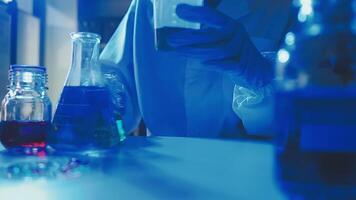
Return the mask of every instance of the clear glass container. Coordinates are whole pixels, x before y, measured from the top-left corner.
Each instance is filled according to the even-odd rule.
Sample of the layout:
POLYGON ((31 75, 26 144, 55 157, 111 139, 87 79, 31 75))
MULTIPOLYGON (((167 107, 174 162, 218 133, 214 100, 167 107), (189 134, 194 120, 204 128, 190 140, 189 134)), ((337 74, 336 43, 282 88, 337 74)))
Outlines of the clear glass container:
POLYGON ((283 188, 290 194, 295 194, 292 198, 311 199, 351 199, 356 198, 355 190, 356 184, 356 55, 356 0, 296 0, 292 2, 296 12, 296 23, 292 31, 287 32, 283 46, 278 53, 276 67, 276 141, 277 175, 283 188))
POLYGON ((0 125, 0 140, 4 147, 8 149, 16 149, 23 150, 30 153, 45 148, 47 143, 47 137, 49 133, 51 124, 51 102, 47 94, 47 76, 45 67, 35 66, 30 66, 12 65, 9 70, 9 78, 10 84, 8 87, 8 92, 2 102, 1 108, 0 125))
POLYGON ((114 101, 111 93, 104 80, 98 60, 99 56, 99 47, 101 39, 99 35, 92 33, 81 32, 71 34, 72 42, 72 64, 56 110, 53 122, 53 130, 50 136, 50 146, 58 150, 67 151, 80 151, 106 149, 115 146, 125 139, 125 134, 122 128, 122 122, 120 116, 115 111, 114 101))
POLYGON ((185 29, 200 29, 200 23, 189 22, 178 17, 176 13, 176 8, 178 4, 183 4, 183 3, 195 6, 201 6, 204 4, 204 0, 153 0, 154 12, 154 21, 155 39, 155 43, 156 49, 161 50, 168 50, 172 49, 167 42, 167 36, 176 32, 181 31, 185 29))

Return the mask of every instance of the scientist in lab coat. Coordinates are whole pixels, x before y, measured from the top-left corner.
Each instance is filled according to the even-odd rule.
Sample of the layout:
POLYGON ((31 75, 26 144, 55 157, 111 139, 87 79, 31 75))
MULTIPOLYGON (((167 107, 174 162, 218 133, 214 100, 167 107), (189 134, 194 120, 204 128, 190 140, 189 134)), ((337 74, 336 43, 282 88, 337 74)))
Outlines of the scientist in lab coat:
POLYGON ((273 114, 273 88, 270 84, 273 80, 273 63, 264 56, 264 52, 276 51, 287 27, 290 11, 290 0, 208 0, 207 5, 198 7, 181 4, 177 6, 176 13, 182 19, 193 22, 201 23, 203 28, 199 30, 187 30, 169 35, 166 41, 173 47, 172 51, 156 51, 154 40, 153 11, 153 0, 133 0, 123 20, 102 53, 100 58, 105 76, 116 98, 124 99, 124 112, 121 113, 126 131, 129 132, 137 128, 142 118, 150 134, 168 136, 211 137, 232 137, 241 134, 268 134, 271 130, 273 114), (120 92, 115 92, 115 87, 121 83, 125 86, 124 95, 120 92))

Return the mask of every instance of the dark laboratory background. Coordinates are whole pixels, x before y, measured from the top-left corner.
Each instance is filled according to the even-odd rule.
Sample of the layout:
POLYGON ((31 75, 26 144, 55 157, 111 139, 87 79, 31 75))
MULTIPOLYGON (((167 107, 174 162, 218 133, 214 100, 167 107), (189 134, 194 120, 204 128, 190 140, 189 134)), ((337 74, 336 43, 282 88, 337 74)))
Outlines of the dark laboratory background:
POLYGON ((102 48, 106 44, 117 27, 125 13, 131 1, 132 0, 28 0, 0 0, 0 87, 0 96, 3 97, 6 92, 6 86, 8 83, 8 65, 15 64, 42 65, 47 67, 49 78, 49 94, 52 101, 56 102, 59 96, 59 92, 64 82, 70 63, 71 44, 69 34, 78 31, 86 31, 98 33, 102 36, 102 48))

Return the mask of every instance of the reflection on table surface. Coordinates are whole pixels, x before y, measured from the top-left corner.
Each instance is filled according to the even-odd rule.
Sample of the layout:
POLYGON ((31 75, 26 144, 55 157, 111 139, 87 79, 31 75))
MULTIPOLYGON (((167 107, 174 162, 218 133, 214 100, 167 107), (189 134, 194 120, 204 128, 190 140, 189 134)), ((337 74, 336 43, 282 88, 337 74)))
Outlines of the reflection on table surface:
POLYGON ((41 199, 114 199, 120 198, 127 199, 234 199, 264 199, 265 195, 278 199, 284 199, 273 180, 273 149, 272 145, 262 143, 205 139, 156 137, 158 138, 128 138, 123 146, 103 156, 100 152, 90 152, 85 155, 75 155, 53 154, 40 157, 30 156, 25 157, 9 155, 3 152, 0 158, 1 177, 0 184, 0 198, 31 195, 41 199))
POLYGON ((274 149, 272 144, 266 142, 252 141, 165 137, 144 138, 140 137, 129 137, 122 146, 109 152, 87 152, 83 154, 74 154, 52 153, 36 156, 15 156, 3 151, 0 156, 0 199, 23 199, 29 196, 33 199, 128 199, 271 199, 275 200, 288 198, 279 190, 278 184, 274 176, 274 149))

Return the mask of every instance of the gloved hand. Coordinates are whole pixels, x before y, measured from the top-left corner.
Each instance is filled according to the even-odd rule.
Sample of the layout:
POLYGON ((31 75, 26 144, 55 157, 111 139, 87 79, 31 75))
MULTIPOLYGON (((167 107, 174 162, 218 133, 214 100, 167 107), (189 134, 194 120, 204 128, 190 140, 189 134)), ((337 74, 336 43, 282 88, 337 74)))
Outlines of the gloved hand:
POLYGON ((273 77, 272 63, 263 57, 251 41, 247 32, 242 24, 231 18, 221 13, 212 7, 206 6, 201 7, 182 4, 178 4, 176 11, 179 17, 188 21, 197 22, 202 24, 201 30, 193 30, 189 29, 172 34, 167 38, 168 42, 175 50, 179 54, 189 58, 201 60, 204 66, 210 69, 228 73, 232 75, 233 79, 237 85, 252 89, 257 89, 269 84, 273 77))

